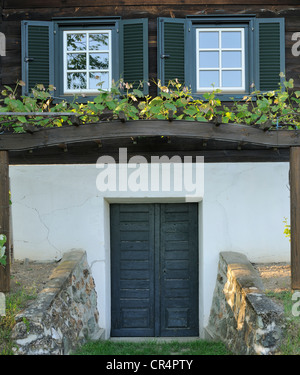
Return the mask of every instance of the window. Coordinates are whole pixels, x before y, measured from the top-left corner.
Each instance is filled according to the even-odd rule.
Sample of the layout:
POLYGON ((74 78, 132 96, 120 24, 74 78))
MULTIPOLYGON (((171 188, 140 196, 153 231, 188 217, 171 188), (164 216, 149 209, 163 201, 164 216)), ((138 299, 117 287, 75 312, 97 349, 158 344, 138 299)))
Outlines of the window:
POLYGON ((221 89, 220 99, 227 100, 238 100, 255 90, 267 91, 279 89, 280 73, 285 72, 284 37, 284 18, 259 18, 249 15, 242 16, 201 16, 197 17, 191 16, 184 19, 162 18, 158 19, 158 76, 164 86, 170 80, 176 78, 182 83, 190 88, 194 97, 203 98, 203 93, 217 89, 221 89))
POLYGON ((100 88, 106 90, 110 90, 112 81, 111 52, 111 30, 92 30, 88 31, 82 30, 77 31, 64 31, 63 36, 64 40, 63 44, 64 54, 63 58, 64 62, 64 93, 95 93, 100 88))
POLYGON ((142 82, 144 94, 148 94, 148 42, 148 19, 121 20, 117 17, 109 17, 101 18, 95 17, 90 19, 78 18, 53 19, 53 21, 22 21, 22 80, 27 84, 23 89, 23 94, 28 94, 35 85, 41 83, 46 87, 53 85, 56 89, 54 95, 56 99, 72 100, 74 95, 78 95, 80 101, 85 101, 97 95, 99 89, 110 90, 113 81, 118 82, 121 78, 137 87, 142 82))
POLYGON ((197 92, 204 92, 211 91, 213 88, 228 92, 245 92, 245 59, 244 36, 244 28, 196 28, 196 53, 197 85, 197 92))

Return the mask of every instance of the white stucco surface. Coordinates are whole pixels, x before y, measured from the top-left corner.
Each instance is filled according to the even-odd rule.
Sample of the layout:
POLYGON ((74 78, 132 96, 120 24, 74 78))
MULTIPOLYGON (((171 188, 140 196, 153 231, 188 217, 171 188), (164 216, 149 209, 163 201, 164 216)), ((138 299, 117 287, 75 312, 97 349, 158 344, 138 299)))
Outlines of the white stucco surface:
MULTIPOLYGON (((17 259, 27 258, 39 261, 59 260, 63 253, 73 248, 80 248, 86 251, 92 270, 96 286, 101 327, 105 328, 108 338, 110 329, 110 243, 109 204, 113 202, 184 202, 187 191, 175 191, 174 185, 169 191, 145 189, 145 183, 141 191, 99 191, 96 185, 100 170, 94 165, 39 165, 37 166, 10 166, 13 225, 14 253, 17 259)), ((207 324, 217 271, 218 255, 220 251, 236 251, 244 253, 251 262, 263 262, 290 261, 290 245, 283 233, 285 216, 289 220, 289 206, 288 163, 221 163, 204 165, 204 178, 200 170, 197 189, 193 192, 189 192, 189 201, 199 202, 199 283, 200 327, 207 324)), ((141 169, 139 183, 144 182, 150 171, 141 169)), ((117 168, 117 177, 122 176, 117 168)))

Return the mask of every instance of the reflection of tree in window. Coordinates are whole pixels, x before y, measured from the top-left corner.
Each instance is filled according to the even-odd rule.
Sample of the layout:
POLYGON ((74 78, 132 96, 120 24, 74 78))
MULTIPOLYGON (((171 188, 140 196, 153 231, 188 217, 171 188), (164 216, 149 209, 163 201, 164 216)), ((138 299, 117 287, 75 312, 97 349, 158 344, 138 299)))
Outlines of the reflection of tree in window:
POLYGON ((109 68, 109 64, 108 53, 100 53, 96 54, 94 53, 89 55, 90 58, 89 61, 90 66, 88 67, 91 69, 107 69, 109 68))
POLYGON ((108 48, 109 39, 109 35, 105 33, 101 34, 89 34, 89 49, 92 50, 107 50, 108 48))
POLYGON ((81 34, 77 33, 79 34, 68 34, 67 37, 67 50, 70 51, 79 51, 86 50, 86 34, 81 34))
POLYGON ((85 53, 83 54, 72 53, 67 55, 67 69, 70 70, 81 70, 86 69, 86 55, 85 53))
POLYGON ((109 47, 110 39, 110 34, 107 32, 90 32, 67 32, 66 43, 66 85, 67 90, 80 90, 89 89, 96 90, 100 86, 104 89, 108 89, 109 85, 110 55, 109 47))
POLYGON ((73 90, 86 89, 86 73, 74 72, 76 73, 68 73, 67 76, 67 85, 68 89, 73 90))

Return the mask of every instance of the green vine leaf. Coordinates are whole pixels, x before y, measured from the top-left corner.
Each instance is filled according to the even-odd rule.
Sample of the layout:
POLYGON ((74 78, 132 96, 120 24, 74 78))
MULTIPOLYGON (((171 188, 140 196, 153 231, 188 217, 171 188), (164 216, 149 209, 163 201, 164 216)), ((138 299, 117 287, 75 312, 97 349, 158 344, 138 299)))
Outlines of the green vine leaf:
POLYGON ((293 78, 286 81, 276 90, 265 92, 255 91, 247 95, 240 101, 233 101, 230 106, 222 106, 220 98, 221 90, 215 89, 202 95, 203 100, 194 99, 190 89, 181 85, 176 79, 169 82, 167 86, 162 86, 160 82, 156 83, 161 93, 154 98, 148 95, 144 96, 141 82, 138 88, 133 88, 133 84, 122 81, 114 83, 110 91, 99 89, 99 93, 85 104, 77 102, 77 96, 70 102, 62 100, 58 103, 53 103, 53 96, 55 89, 51 84, 47 89, 42 83, 33 88, 30 96, 17 97, 17 88, 26 84, 19 80, 14 88, 7 86, 2 91, 2 96, 0 108, 0 130, 10 129, 16 132, 23 132, 26 125, 42 127, 54 127, 67 126, 73 124, 69 116, 52 117, 35 115, 31 116, 18 115, 18 112, 72 112, 79 118, 81 123, 86 124, 97 121, 102 113, 111 113, 110 119, 117 119, 119 114, 122 110, 126 118, 134 120, 169 119, 170 111, 174 121, 182 120, 204 122, 212 121, 217 118, 223 123, 248 124, 246 125, 280 124, 288 129, 299 128, 300 124, 300 91, 293 91, 294 85, 293 78), (5 115, 6 112, 16 112, 16 116, 5 115))

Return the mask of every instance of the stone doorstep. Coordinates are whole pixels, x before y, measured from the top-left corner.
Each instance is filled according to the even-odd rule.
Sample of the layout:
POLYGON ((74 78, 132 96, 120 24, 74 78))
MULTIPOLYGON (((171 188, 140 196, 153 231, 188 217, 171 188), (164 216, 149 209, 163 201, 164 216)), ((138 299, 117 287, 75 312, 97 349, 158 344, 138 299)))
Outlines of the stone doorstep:
POLYGON ((198 337, 194 336, 196 337, 111 337, 107 340, 114 342, 131 342, 135 343, 140 342, 170 342, 174 341, 179 342, 192 342, 202 340, 202 338, 198 337))

